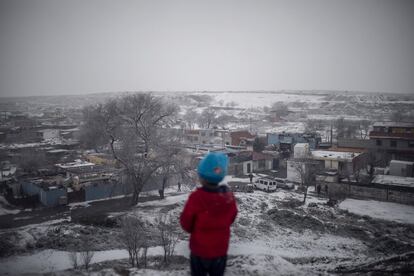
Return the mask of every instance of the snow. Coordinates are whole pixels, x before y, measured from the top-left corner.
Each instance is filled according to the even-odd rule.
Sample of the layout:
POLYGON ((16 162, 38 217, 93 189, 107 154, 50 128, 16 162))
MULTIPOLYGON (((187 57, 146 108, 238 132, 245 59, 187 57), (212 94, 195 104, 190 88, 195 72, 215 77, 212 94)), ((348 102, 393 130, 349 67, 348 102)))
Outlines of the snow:
POLYGON ((303 133, 305 130, 305 124, 302 122, 285 122, 282 124, 274 126, 266 127, 263 128, 263 133, 284 133, 282 132, 291 133, 303 133))
POLYGON ((396 203, 375 201, 373 200, 365 200, 347 199, 340 203, 339 208, 340 208, 359 215, 365 215, 374 218, 387 220, 391 221, 395 221, 401 223, 405 223, 414 224, 414 206, 405 205, 396 203))
POLYGON ((229 175, 227 176, 225 176, 225 177, 221 183, 226 184, 229 182, 237 182, 250 183, 250 179, 248 178, 240 178, 229 175))
POLYGON ((169 196, 168 196, 161 200, 144 202, 143 203, 139 203, 139 206, 155 206, 155 207, 172 205, 178 203, 182 202, 186 199, 188 198, 188 194, 179 194, 181 195, 169 196))
MULTIPOLYGON (((257 191, 251 194, 235 193, 239 203, 239 215, 232 229, 226 275, 309 275, 318 274, 318 270, 327 273, 338 265, 347 262, 363 262, 370 258, 366 255, 367 247, 360 239, 314 231, 307 229, 305 224, 303 230, 299 231, 280 226, 277 221, 270 221, 262 216, 266 211, 276 207, 280 209, 286 208, 280 202, 295 200, 302 200, 303 194, 293 191, 279 190, 273 193, 268 193, 257 191), (314 264, 309 262, 313 257, 328 261, 320 261, 314 264), (303 258, 309 261, 305 265, 299 264, 303 258)), ((71 268, 67 251, 49 250, 35 251, 28 255, 13 256, 0 260, 0 275, 11 275, 27 273, 44 273, 55 272, 71 268)), ((391 203, 347 199, 341 203, 340 208, 383 219, 387 217, 399 219, 398 215, 402 216, 400 222, 414 223, 414 207, 391 203), (379 210, 384 210, 376 215, 379 210)), ((148 221, 152 221, 159 216, 163 209, 168 209, 172 216, 178 217, 189 194, 188 192, 177 193, 175 188, 168 188, 166 199, 142 202, 131 212, 148 221)), ((113 248, 105 251, 96 251, 91 263, 97 263, 111 260, 128 259, 128 254, 126 250, 113 248)), ((188 275, 189 268, 185 265, 170 271, 147 269, 131 270, 131 275, 188 275)), ((190 254, 188 246, 188 234, 177 243, 175 255, 183 256, 187 258, 190 254)), ((45 224, 18 229, 29 233, 21 233, 24 241, 28 243, 33 241, 33 227, 40 231, 45 224)), ((326 199, 316 197, 309 188, 307 203, 317 203, 322 210, 326 199)), ((163 252, 160 246, 148 248, 148 256, 161 256, 163 252)), ((227 176, 223 182, 236 181, 249 182, 249 178, 239 178, 232 176, 227 176)), ((307 210, 307 205, 298 207, 307 210)), ((64 233, 70 235, 70 231, 66 229, 64 233)), ((107 269, 110 276, 111 269, 107 269)), ((310 214, 315 219, 319 219, 310 214)))
MULTIPOLYGON (((26 255, 2 259, 0 262, 0 275, 16 275, 28 273, 45 273, 69 269, 72 268, 69 257, 68 252, 55 250, 43 250, 31 255, 26 255)), ((95 252, 91 262, 94 263, 110 260, 114 260, 128 258, 128 254, 126 250, 107 250, 109 251, 95 252)))
POLYGON ((365 116, 347 115, 341 114, 333 115, 315 114, 311 114, 307 115, 307 118, 311 120, 320 120, 331 121, 336 120, 340 118, 342 118, 346 120, 355 121, 367 120, 368 118, 365 116))
MULTIPOLYGON (((277 239, 277 236, 253 242, 238 242, 230 244, 229 255, 235 255, 239 258, 244 259, 248 258, 249 262, 243 261, 240 264, 250 271, 255 271, 259 275, 281 274, 286 275, 292 274, 297 275, 308 275, 309 271, 304 270, 285 260, 286 257, 315 257, 328 255, 342 257, 346 257, 345 250, 331 250, 334 248, 340 248, 346 246, 354 249, 361 246, 357 244, 350 239, 337 237, 329 235, 318 237, 311 233, 306 233, 306 235, 297 234, 293 234, 287 242, 283 239, 277 239), (300 242, 304 247, 298 246, 300 242)), ((47 249, 30 255, 16 256, 7 258, 0 260, 0 275, 12 275, 28 273, 49 273, 68 269, 72 268, 69 257, 69 252, 65 251, 53 250, 47 249)), ((95 251, 91 263, 97 263, 111 260, 128 259, 128 253, 126 250, 118 249, 113 250, 99 251, 95 251)), ((181 241, 177 244, 176 251, 176 255, 189 256, 188 241, 181 241)), ((162 247, 158 246, 148 248, 148 256, 163 255, 162 247)), ((236 275, 238 271, 233 271, 234 267, 228 267, 227 271, 227 275, 236 275)), ((154 275, 159 275, 153 270, 154 275)))
POLYGON ((318 158, 337 159, 342 159, 351 160, 361 154, 358 152, 345 152, 331 151, 315 150, 310 152, 314 158, 318 158))
POLYGON ((89 162, 78 159, 73 162, 60 164, 56 164, 54 165, 63 169, 73 168, 82 167, 94 166, 96 164, 89 162))
MULTIPOLYGON (((47 249, 48 250, 39 251, 33 254, 28 255, 16 256, 11 257, 0 260, 0 275, 12 275, 28 273, 46 273, 64 270, 72 268, 69 257, 69 252, 57 250, 47 249)), ((128 251, 123 249, 113 249, 115 250, 93 251, 93 257, 91 263, 97 263, 111 260, 128 259, 128 251)), ((182 241, 176 244, 176 254, 180 255, 189 256, 189 251, 187 242, 182 241)), ((147 254, 150 256, 162 255, 163 251, 161 246, 149 248, 147 254)), ((79 252, 77 258, 80 260, 79 252)))
POLYGON ((225 104, 232 102, 234 102, 238 105, 236 107, 248 108, 257 107, 269 106, 274 103, 277 102, 291 103, 294 102, 308 102, 317 103, 323 100, 324 96, 318 95, 301 94, 273 92, 239 92, 235 93, 229 92, 225 92, 223 93, 201 93, 204 95, 206 94, 212 96, 217 102, 221 101, 225 104))
POLYGON ((372 182, 378 184, 391 185, 402 186, 413 187, 414 189, 414 178, 412 177, 395 176, 391 175, 376 175, 373 180, 372 182))
POLYGON ((6 199, 2 196, 0 196, 0 216, 5 215, 12 214, 16 214, 20 212, 20 210, 4 208, 7 206, 10 206, 6 199))

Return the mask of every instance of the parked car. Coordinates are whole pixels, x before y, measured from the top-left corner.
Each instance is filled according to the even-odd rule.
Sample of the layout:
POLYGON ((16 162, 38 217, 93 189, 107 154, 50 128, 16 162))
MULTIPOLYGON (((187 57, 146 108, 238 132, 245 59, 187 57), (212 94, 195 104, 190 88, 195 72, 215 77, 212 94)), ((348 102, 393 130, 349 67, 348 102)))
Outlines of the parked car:
POLYGON ((254 186, 256 189, 268 192, 271 192, 276 191, 278 183, 277 182, 275 179, 269 178, 263 177, 265 178, 261 178, 255 181, 254 186))
POLYGON ((283 183, 278 183, 278 188, 289 190, 294 189, 294 184, 285 182, 281 182, 283 183))

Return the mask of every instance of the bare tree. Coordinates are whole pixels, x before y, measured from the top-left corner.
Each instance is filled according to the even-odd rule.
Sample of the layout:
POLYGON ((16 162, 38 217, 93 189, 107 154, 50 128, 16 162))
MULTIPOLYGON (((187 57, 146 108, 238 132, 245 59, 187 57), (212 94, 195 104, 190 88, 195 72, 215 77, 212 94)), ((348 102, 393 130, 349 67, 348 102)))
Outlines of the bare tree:
POLYGON ((104 135, 105 133, 104 125, 102 123, 102 119, 101 115, 103 111, 104 106, 101 104, 93 106, 87 106, 82 110, 84 123, 80 126, 80 141, 85 148, 93 149, 97 152, 99 152, 102 146, 107 145, 108 137, 104 135))
POLYGON ((199 118, 199 123, 202 128, 206 128, 208 129, 211 127, 216 123, 217 117, 216 111, 210 108, 205 108, 207 109, 204 109, 199 118))
POLYGON ((122 218, 120 222, 122 233, 121 237, 123 242, 127 249, 129 254, 129 260, 132 267, 139 267, 140 259, 142 259, 144 267, 146 267, 147 261, 147 252, 149 245, 149 238, 147 235, 147 230, 143 222, 142 222, 136 217, 127 216, 122 218))
POLYGON ((38 169, 47 164, 46 158, 44 153, 40 151, 33 149, 27 149, 22 152, 20 157, 17 163, 23 170, 24 171, 32 174, 36 174, 38 169))
POLYGON ((188 127, 190 129, 194 129, 195 124, 199 118, 200 114, 195 111, 192 109, 188 109, 185 114, 184 113, 183 119, 188 127))
POLYGON ((169 263, 171 257, 174 253, 175 247, 178 241, 178 234, 175 229, 177 228, 175 223, 176 219, 174 219, 169 215, 161 214, 156 221, 157 228, 159 232, 160 241, 164 251, 164 260, 163 258, 164 263, 169 263))
POLYGON ((143 188, 154 176, 158 169, 165 165, 165 153, 161 144, 163 142, 169 142, 160 133, 160 129, 167 127, 174 123, 175 116, 177 112, 177 108, 162 101, 162 99, 149 94, 133 94, 121 98, 110 100, 101 108, 95 122, 103 126, 105 136, 109 142, 109 147, 114 157, 124 170, 133 187, 133 196, 131 202, 133 205, 138 203, 139 196, 143 188))
POLYGON ((273 113, 274 111, 276 115, 276 116, 281 117, 281 116, 285 116, 289 114, 289 112, 288 108, 286 104, 282 102, 277 102, 273 103, 273 104, 271 108, 273 113))
POLYGON ((322 120, 313 119, 309 119, 306 121, 306 125, 305 125, 307 133, 308 132, 315 132, 319 130, 322 130, 324 126, 324 124, 322 120))
POLYGON ((266 144, 263 140, 258 137, 257 136, 254 140, 253 145, 253 150, 256 152, 262 152, 265 148, 266 144))
POLYGON ((92 251, 92 247, 88 239, 84 239, 83 245, 84 243, 84 251, 80 252, 80 259, 83 266, 87 271, 89 268, 94 255, 94 252, 92 251))
POLYGON ((368 138, 371 122, 368 120, 362 120, 361 122, 360 120, 359 127, 360 139, 367 139, 367 136, 368 138))
POLYGON ((309 186, 314 185, 315 183, 315 177, 318 170, 318 167, 319 163, 318 163, 313 160, 309 158, 302 158, 300 159, 295 159, 293 163, 293 168, 299 176, 301 183, 301 189, 303 189, 304 195, 303 204, 307 203, 306 202, 307 194, 309 186))
POLYGON ((346 120, 342 117, 341 117, 337 119, 334 124, 336 129, 337 138, 354 138, 357 131, 359 128, 359 123, 357 124, 358 123, 352 121, 346 120))

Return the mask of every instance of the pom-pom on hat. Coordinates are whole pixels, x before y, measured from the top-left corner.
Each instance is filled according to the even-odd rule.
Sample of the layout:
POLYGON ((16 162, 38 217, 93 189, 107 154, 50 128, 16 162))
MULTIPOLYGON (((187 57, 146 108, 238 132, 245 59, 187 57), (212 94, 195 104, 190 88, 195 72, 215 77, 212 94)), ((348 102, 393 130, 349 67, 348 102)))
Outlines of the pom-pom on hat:
POLYGON ((201 178, 212 184, 217 184, 223 180, 227 173, 228 158, 225 154, 221 153, 209 153, 201 160, 198 166, 198 173, 201 178))

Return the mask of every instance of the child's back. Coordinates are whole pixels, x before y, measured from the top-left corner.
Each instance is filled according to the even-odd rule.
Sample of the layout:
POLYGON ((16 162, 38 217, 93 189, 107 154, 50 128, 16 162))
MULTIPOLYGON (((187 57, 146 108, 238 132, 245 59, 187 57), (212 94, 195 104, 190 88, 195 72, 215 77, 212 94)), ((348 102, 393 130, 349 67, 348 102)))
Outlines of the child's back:
POLYGON ((224 154, 214 153, 210 153, 198 164, 198 172, 202 186, 190 194, 189 198, 180 217, 180 222, 184 230, 191 234, 190 243, 191 257, 190 255, 191 275, 223 275, 225 270, 230 237, 230 227, 234 220, 237 214, 237 208, 235 199, 232 192, 228 191, 227 186, 218 185, 226 175, 228 159, 224 154))
POLYGON ((235 199, 232 192, 228 191, 227 186, 220 186, 215 189, 210 189, 206 187, 199 188, 191 194, 188 200, 180 219, 181 224, 184 230, 191 233, 190 246, 192 253, 198 256, 206 258, 211 258, 223 256, 227 254, 230 236, 230 227, 236 217, 237 209, 235 199))

